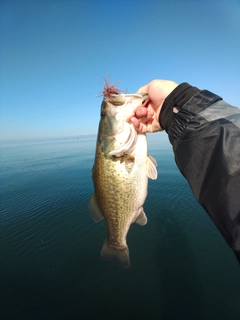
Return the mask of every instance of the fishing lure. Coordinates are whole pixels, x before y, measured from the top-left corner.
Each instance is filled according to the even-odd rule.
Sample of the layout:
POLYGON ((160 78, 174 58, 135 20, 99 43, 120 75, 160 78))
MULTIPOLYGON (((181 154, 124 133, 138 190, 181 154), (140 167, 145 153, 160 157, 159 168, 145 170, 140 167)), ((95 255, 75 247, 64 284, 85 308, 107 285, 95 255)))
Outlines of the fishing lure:
POLYGON ((108 74, 106 74, 106 78, 104 78, 105 82, 105 84, 104 86, 101 84, 103 87, 103 91, 99 92, 96 96, 97 97, 104 96, 104 99, 110 99, 111 97, 111 95, 116 94, 124 93, 124 91, 117 88, 116 89, 116 85, 121 81, 119 81, 112 85, 110 85, 108 74))

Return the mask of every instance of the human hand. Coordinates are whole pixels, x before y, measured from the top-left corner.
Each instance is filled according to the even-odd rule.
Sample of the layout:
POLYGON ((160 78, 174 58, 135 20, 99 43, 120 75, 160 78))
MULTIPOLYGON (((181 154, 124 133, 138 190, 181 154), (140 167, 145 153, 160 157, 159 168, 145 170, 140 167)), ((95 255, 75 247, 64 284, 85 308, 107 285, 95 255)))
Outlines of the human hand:
POLYGON ((163 103, 165 99, 178 85, 176 82, 168 80, 153 80, 144 86, 138 89, 137 93, 148 93, 150 101, 144 106, 140 106, 135 110, 135 114, 130 120, 133 125, 138 132, 146 133, 147 132, 155 132, 163 130, 160 125, 159 120, 159 116, 163 103))

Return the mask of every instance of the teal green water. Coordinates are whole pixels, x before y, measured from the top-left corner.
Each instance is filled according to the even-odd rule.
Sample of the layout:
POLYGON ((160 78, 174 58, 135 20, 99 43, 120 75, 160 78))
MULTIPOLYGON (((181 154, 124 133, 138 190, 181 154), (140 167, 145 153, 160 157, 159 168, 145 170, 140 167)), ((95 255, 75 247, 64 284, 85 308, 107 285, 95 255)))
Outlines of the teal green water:
POLYGON ((234 256, 207 215, 194 198, 188 185, 176 167, 170 144, 166 140, 165 135, 156 134, 149 137, 150 154, 157 159, 159 178, 155 181, 149 181, 149 192, 144 208, 148 218, 147 226, 132 225, 128 235, 128 242, 132 265, 131 269, 123 269, 115 262, 100 261, 101 248, 106 236, 105 221, 95 224, 87 209, 88 201, 93 191, 91 172, 95 149, 95 136, 53 140, 12 143, 1 143, 0 152, 0 320, 101 319, 209 319, 228 320, 239 319, 240 309, 240 268, 234 256))

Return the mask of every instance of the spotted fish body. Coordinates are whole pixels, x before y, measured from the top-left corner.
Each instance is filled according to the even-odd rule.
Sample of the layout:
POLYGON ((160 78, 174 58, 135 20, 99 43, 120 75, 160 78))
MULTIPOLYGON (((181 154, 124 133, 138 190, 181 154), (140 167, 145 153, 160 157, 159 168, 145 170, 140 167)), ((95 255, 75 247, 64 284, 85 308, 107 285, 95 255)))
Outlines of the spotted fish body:
POLYGON ((132 124, 126 122, 134 113, 135 108, 147 100, 147 95, 135 94, 115 94, 102 102, 101 109, 101 117, 98 134, 96 149, 95 162, 92 171, 92 175, 95 192, 89 202, 89 209, 92 215, 93 219, 97 222, 105 218, 108 232, 108 236, 103 245, 101 255, 103 260, 117 260, 120 265, 127 268, 131 266, 128 247, 126 241, 127 234, 131 224, 135 222, 141 225, 147 224, 147 218, 142 207, 145 201, 147 194, 148 177, 156 179, 157 175, 156 166, 156 161, 148 155, 146 135, 136 132, 132 124))

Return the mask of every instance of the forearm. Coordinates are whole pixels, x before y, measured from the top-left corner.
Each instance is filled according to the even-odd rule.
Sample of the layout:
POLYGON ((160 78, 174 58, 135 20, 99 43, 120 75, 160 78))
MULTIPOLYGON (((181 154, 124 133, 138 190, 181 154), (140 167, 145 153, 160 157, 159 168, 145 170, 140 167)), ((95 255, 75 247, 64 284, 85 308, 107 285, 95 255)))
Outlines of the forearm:
POLYGON ((240 199, 239 195, 240 185, 240 170, 239 166, 240 152, 240 110, 231 106, 226 103, 218 96, 206 90, 200 91, 200 90, 185 83, 178 86, 165 100, 160 115, 161 125, 168 133, 170 141, 172 144, 176 162, 181 172, 188 181, 196 198, 208 213, 227 242, 235 252, 240 263, 240 199), (174 106, 178 107, 179 111, 177 114, 172 111, 174 106))

